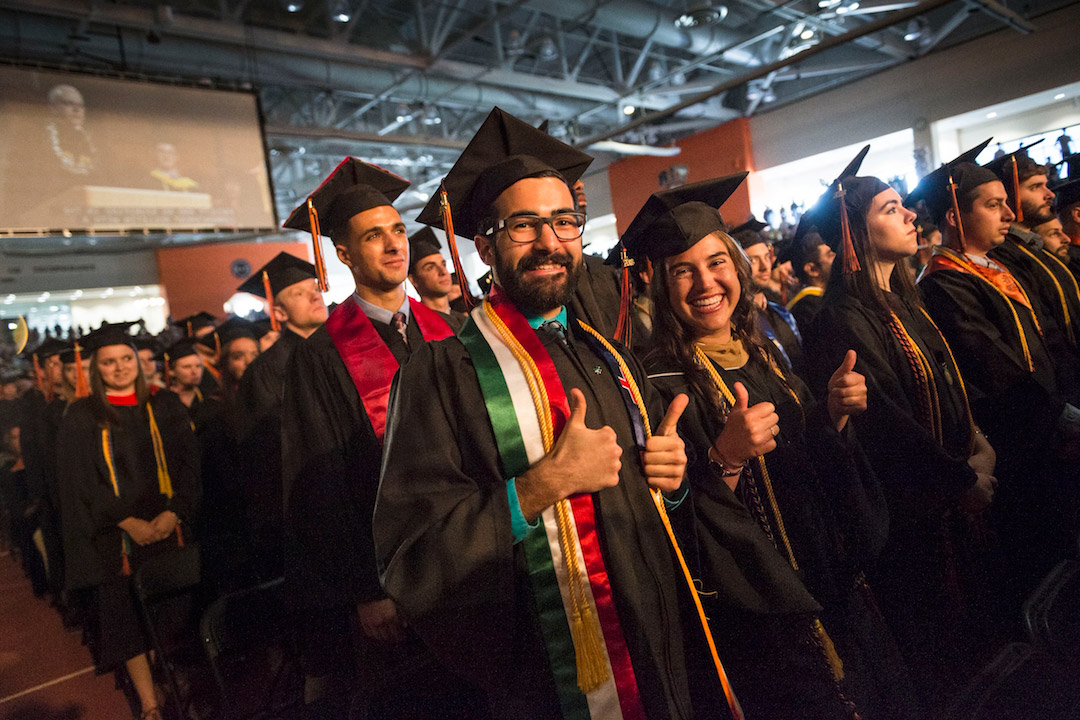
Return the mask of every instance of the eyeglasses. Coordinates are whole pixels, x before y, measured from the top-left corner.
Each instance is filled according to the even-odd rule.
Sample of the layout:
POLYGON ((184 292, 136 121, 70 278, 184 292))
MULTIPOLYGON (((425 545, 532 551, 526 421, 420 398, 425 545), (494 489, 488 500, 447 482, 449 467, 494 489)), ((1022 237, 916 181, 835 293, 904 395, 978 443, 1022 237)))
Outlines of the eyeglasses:
POLYGON ((545 218, 535 215, 516 215, 510 218, 498 221, 495 225, 486 235, 491 236, 502 230, 506 230, 507 234, 512 242, 524 244, 534 242, 540 238, 544 224, 550 226, 558 240, 565 242, 573 241, 581 237, 586 219, 586 214, 577 212, 567 212, 545 218))

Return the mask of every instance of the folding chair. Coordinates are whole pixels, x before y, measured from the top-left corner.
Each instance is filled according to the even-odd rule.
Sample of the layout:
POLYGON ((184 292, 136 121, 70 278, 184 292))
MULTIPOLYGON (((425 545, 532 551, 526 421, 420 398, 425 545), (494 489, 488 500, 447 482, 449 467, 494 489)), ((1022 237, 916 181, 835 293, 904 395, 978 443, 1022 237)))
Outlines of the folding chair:
POLYGON ((203 648, 218 686, 221 704, 218 718, 236 720, 267 717, 301 705, 303 701, 303 683, 290 621, 286 607, 283 577, 223 596, 210 605, 202 615, 200 630, 203 648))
POLYGON ((197 545, 174 548, 148 559, 136 570, 134 582, 139 608, 156 656, 155 661, 164 676, 166 688, 179 718, 184 718, 187 703, 179 689, 174 662, 170 655, 182 642, 184 636, 193 636, 194 621, 190 618, 200 587, 200 559, 197 545))
POLYGON ((1080 650, 1080 562, 1072 560, 1063 560, 1048 574, 1023 605, 1023 621, 1028 634, 1034 644, 1052 655, 1075 654, 1080 650))

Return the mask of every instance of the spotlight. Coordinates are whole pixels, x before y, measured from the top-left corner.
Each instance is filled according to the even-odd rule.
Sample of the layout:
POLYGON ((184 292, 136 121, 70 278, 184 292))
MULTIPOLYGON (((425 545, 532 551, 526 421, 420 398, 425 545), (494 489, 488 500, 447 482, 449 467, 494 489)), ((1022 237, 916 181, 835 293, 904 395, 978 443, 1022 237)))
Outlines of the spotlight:
POLYGON ((331 5, 331 18, 335 21, 341 23, 348 23, 351 18, 351 10, 346 0, 338 0, 331 5))
POLYGON ((683 29, 707 26, 721 22, 725 19, 728 13, 728 8, 724 5, 715 5, 709 0, 689 0, 685 11, 676 18, 674 23, 677 28, 683 29))
POLYGON ((632 104, 625 104, 622 108, 622 113, 627 116, 631 116, 635 113, 637 108, 632 104))
POLYGON ((304 6, 304 0, 280 0, 281 7, 286 11, 290 13, 296 13, 302 10, 304 6))

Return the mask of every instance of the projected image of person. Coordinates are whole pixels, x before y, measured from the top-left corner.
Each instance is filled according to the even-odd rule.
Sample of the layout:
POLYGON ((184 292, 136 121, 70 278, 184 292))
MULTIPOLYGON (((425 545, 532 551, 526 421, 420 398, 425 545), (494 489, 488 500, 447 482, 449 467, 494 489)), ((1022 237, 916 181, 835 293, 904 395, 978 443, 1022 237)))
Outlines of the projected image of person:
POLYGON ((199 183, 195 180, 182 174, 179 169, 179 159, 176 146, 169 142, 159 142, 155 147, 156 166, 149 173, 153 181, 153 187, 164 191, 191 192, 199 189, 199 183))
POLYGON ((85 126, 86 114, 85 102, 82 93, 72 85, 61 84, 53 87, 47 95, 52 117, 45 126, 47 143, 55 160, 55 166, 64 173, 77 178, 83 183, 94 170, 96 148, 85 126))

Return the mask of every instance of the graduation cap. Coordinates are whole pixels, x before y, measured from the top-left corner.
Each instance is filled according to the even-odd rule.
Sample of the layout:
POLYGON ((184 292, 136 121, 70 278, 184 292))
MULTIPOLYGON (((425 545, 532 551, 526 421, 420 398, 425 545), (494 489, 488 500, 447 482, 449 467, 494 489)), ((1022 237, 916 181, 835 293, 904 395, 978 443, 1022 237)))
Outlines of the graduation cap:
POLYGON ((196 345, 199 341, 188 338, 183 338, 170 345, 160 352, 156 359, 163 360, 169 365, 173 365, 182 358, 199 354, 196 345))
POLYGON ((961 248, 964 248, 964 236, 959 207, 959 198, 970 195, 976 188, 984 184, 999 181, 999 177, 988 169, 970 162, 961 162, 953 164, 946 164, 924 177, 920 183, 923 198, 931 219, 939 224, 948 210, 953 209, 956 215, 958 236, 961 248))
POLYGON ((1060 214, 1064 210, 1077 203, 1080 203, 1080 177, 1057 185, 1051 189, 1056 194, 1055 203, 1056 212, 1060 214))
POLYGON ((409 266, 409 274, 414 274, 416 267, 416 263, 423 258, 436 254, 441 254, 440 244, 438 238, 430 227, 426 226, 408 238, 410 255, 409 266))
MULTIPOLYGON (((544 171, 556 170, 571 185, 579 179, 593 159, 588 155, 496 107, 490 113, 445 178, 444 183, 454 234, 469 239, 489 229, 479 227, 479 223, 501 193, 516 182, 544 171)), ((427 204, 417 219, 421 223, 449 231, 444 222, 440 195, 436 194, 427 204)))
POLYGON ((313 264, 286 252, 280 252, 265 265, 251 273, 247 280, 236 289, 237 292, 245 292, 272 301, 275 296, 286 288, 296 283, 311 279, 316 278, 316 270, 313 264))
POLYGON ((198 339, 196 343, 205 347, 219 354, 223 348, 233 341, 242 338, 257 340, 255 324, 242 318, 232 317, 219 326, 212 332, 198 339))
POLYGON ((282 227, 310 232, 312 236, 316 273, 321 291, 325 292, 328 288, 320 237, 325 234, 335 240, 340 239, 351 218, 360 213, 377 207, 388 206, 410 186, 409 181, 375 166, 352 157, 346 157, 305 201, 291 212, 282 227), (325 233, 321 225, 326 225, 325 233))
POLYGON ((131 326, 136 323, 105 323, 97 329, 80 338, 78 342, 81 352, 92 353, 103 347, 114 345, 126 345, 135 349, 135 339, 129 332, 131 326))
POLYGON ((216 321, 216 317, 208 312, 201 311, 193 315, 180 319, 172 321, 171 325, 184 329, 188 337, 194 337, 196 331, 203 328, 215 326, 216 321))
POLYGON ((137 351, 148 350, 152 351, 155 355, 160 352, 161 344, 156 338, 149 336, 136 336, 133 343, 137 351))
POLYGON ((876 178, 860 178, 856 175, 871 147, 868 143, 859 151, 830 184, 825 192, 813 206, 802 215, 794 236, 800 240, 814 228, 828 246, 842 256, 843 273, 858 272, 861 268, 850 237, 849 211, 864 212, 866 207, 875 195, 889 187, 876 178), (849 196, 849 190, 858 190, 849 196))
POLYGON ((983 167, 996 175, 1004 184, 1008 194, 1013 199, 1013 208, 1017 222, 1023 222, 1023 212, 1019 198, 1021 179, 1021 172, 1027 177, 1036 174, 1040 174, 1041 165, 1032 160, 1027 151, 1032 147, 1041 143, 1044 139, 1040 139, 1022 146, 1015 151, 994 159, 983 167))
POLYGON ((744 231, 750 231, 759 233, 769 227, 769 225, 756 219, 752 214, 749 219, 743 223, 731 229, 730 232, 732 235, 744 231))
POLYGON ((631 222, 621 239, 631 257, 647 257, 654 262, 684 252, 694 246, 705 236, 716 231, 727 232, 718 209, 742 183, 748 173, 743 172, 724 177, 685 185, 672 189, 653 193, 631 222))
POLYGON ((934 179, 929 180, 938 170, 963 163, 976 163, 976 159, 990 143, 993 138, 991 137, 947 162, 942 164, 942 166, 923 177, 920 181, 908 194, 904 202, 905 206, 911 208, 920 200, 927 203, 928 208, 927 191, 935 191, 940 188, 934 186, 934 179))
POLYGON ((48 337, 35 348, 32 352, 26 354, 31 356, 38 361, 42 361, 49 357, 57 355, 71 346, 68 342, 54 338, 48 337))

